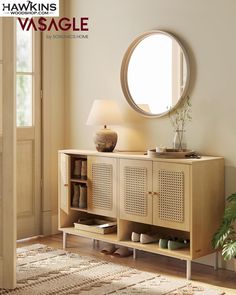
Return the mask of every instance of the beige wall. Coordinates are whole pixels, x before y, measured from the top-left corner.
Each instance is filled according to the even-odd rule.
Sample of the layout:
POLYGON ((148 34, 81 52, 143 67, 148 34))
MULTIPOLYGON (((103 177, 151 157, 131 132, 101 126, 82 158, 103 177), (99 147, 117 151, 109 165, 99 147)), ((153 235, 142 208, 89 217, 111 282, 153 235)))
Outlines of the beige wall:
MULTIPOLYGON (((57 212, 58 208, 57 203, 57 151, 64 148, 64 126, 65 122, 64 111, 64 99, 65 95, 64 90, 64 83, 65 79, 64 72, 64 63, 65 59, 64 52, 64 39, 49 39, 48 36, 61 34, 58 32, 46 32, 43 34, 42 53, 43 58, 42 63, 42 77, 43 101, 42 116, 43 140, 42 144, 43 152, 43 186, 42 209, 42 233, 46 235, 57 232, 57 212)), ((60 1, 60 12, 62 16, 64 13, 64 8, 63 1, 60 1)))
POLYGON ((192 120, 187 129, 187 135, 188 147, 204 154, 219 155, 224 156, 226 161, 226 195, 236 191, 236 123, 235 119, 236 103, 236 87, 235 83, 236 71, 236 41, 235 36, 236 20, 235 16, 236 6, 235 0, 137 0, 99 0, 71 0, 66 2, 67 7, 70 11, 71 16, 86 16, 90 17, 89 26, 89 40, 76 40, 66 41, 66 93, 65 97, 66 107, 66 147, 71 148, 94 148, 92 140, 92 133, 96 129, 85 124, 93 99, 108 98, 117 100, 124 113, 125 121, 122 127, 117 128, 119 132, 118 149, 143 150, 162 144, 170 147, 173 135, 172 129, 168 118, 150 119, 142 117, 131 110, 125 99, 120 86, 120 67, 123 55, 128 46, 135 37, 147 30, 158 29, 169 31, 179 37, 189 53, 191 70, 191 86, 189 91, 192 101, 192 120))

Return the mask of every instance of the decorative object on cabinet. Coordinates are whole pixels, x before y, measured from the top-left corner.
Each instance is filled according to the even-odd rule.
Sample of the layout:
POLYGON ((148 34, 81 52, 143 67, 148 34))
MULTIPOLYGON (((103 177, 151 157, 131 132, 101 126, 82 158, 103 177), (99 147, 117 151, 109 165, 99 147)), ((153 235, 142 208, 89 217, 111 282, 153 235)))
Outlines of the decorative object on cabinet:
POLYGON ((161 153, 166 152, 166 147, 162 145, 158 146, 157 146, 155 150, 156 150, 157 153, 161 153))
POLYGON ((116 132, 108 128, 107 129, 107 125, 117 125, 122 122, 122 118, 121 113, 117 104, 115 101, 102 99, 103 100, 96 100, 94 101, 90 112, 87 121, 87 125, 101 125, 105 126, 94 134, 94 141, 97 151, 102 152, 112 152, 116 145, 118 136, 116 132))
POLYGON ((234 227, 234 223, 236 219, 236 193, 234 193, 227 198, 228 203, 225 209, 224 215, 222 219, 220 227, 214 235, 212 240, 212 244, 215 249, 222 249, 222 255, 224 259, 225 260, 229 260, 233 258, 236 258, 236 233, 234 227))
POLYGON ((93 151, 61 150, 59 154, 59 228, 63 233, 63 247, 65 248, 68 234, 77 235, 114 244, 118 247, 127 247, 133 249, 133 256, 136 257, 136 251, 141 250, 186 260, 187 270, 186 274, 187 278, 191 278, 191 261, 198 258, 215 252, 211 245, 211 240, 220 223, 219 217, 224 212, 224 159, 220 157, 213 157, 205 156, 200 159, 190 158, 167 159, 163 158, 151 158, 145 155, 126 153, 114 153, 106 154, 93 151), (117 231, 105 234, 75 229, 74 224, 80 219, 99 219, 117 222, 117 231), (74 208, 70 207, 74 182, 87 185, 87 208, 74 208), (72 179, 73 170, 71 166, 76 159, 87 160, 87 180, 72 179), (158 233, 158 237, 167 241, 165 250, 158 240, 148 243, 141 243, 141 234, 150 235, 150 233, 158 233), (171 237, 178 237, 178 241, 190 241, 192 242, 178 249, 173 243, 168 243, 171 237))
POLYGON ((191 97, 187 96, 182 107, 174 111, 169 113, 169 117, 174 130, 173 147, 174 150, 179 151, 185 151, 187 148, 187 144, 185 132, 186 123, 192 120, 191 111, 191 105, 190 98, 191 97))
POLYGON ((186 131, 184 130, 175 130, 173 140, 173 149, 176 151, 185 151, 187 148, 186 131))
POLYGON ((149 117, 160 117, 166 115, 170 111, 178 107, 185 96, 188 88, 190 77, 190 69, 188 57, 186 50, 177 38, 171 34, 160 30, 154 30, 142 34, 133 41, 128 48, 123 58, 121 69, 121 86, 126 99, 130 106, 136 111, 142 115, 149 117))
POLYGON ((150 149, 152 150, 148 150, 147 155, 152 158, 183 158, 193 156, 196 154, 193 150, 185 150, 181 151, 174 149, 164 149, 166 150, 162 152, 158 152, 154 149, 150 149))

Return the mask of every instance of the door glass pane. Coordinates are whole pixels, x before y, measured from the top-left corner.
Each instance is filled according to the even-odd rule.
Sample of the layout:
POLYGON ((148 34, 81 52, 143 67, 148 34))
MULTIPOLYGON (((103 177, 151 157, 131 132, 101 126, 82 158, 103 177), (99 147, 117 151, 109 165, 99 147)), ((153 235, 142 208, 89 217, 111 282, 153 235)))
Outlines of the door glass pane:
POLYGON ((32 72, 32 30, 27 31, 23 31, 20 26, 18 20, 17 23, 17 67, 16 65, 17 72, 32 72))
POLYGON ((33 35, 32 30, 28 31, 23 31, 20 26, 18 21, 16 21, 16 47, 16 70, 17 74, 16 79, 16 105, 17 109, 16 111, 17 127, 29 127, 33 125, 33 88, 32 84, 33 70, 33 35))
POLYGON ((16 96, 17 112, 17 126, 20 127, 27 127, 32 126, 33 121, 32 114, 32 76, 30 75, 26 75, 20 74, 22 75, 17 75, 16 88, 16 92, 17 98, 16 96))

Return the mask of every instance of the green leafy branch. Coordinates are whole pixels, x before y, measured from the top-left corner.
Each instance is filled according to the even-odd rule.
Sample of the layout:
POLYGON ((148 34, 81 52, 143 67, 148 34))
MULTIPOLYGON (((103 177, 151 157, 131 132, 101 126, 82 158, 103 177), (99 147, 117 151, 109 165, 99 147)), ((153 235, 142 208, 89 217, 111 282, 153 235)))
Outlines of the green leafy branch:
POLYGON ((227 198, 228 204, 225 209, 224 215, 220 226, 218 230, 214 235, 212 240, 212 244, 215 249, 222 249, 222 256, 223 256, 225 260, 229 260, 233 258, 236 258, 236 233, 234 227, 234 222, 236 219, 236 193, 234 193, 227 198))

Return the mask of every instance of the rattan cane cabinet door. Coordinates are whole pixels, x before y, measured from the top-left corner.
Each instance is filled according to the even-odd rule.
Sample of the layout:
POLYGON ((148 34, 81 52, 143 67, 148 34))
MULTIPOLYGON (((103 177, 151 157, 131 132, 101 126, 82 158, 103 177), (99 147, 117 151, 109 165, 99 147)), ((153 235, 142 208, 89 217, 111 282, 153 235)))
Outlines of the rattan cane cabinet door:
POLYGON ((117 217, 117 208, 116 204, 117 188, 117 159, 113 158, 96 156, 88 156, 88 179, 89 183, 88 190, 88 212, 89 212, 110 217, 117 217))
POLYGON ((153 224, 156 225, 170 228, 182 230, 189 231, 190 227, 189 213, 190 211, 190 199, 191 195, 190 186, 190 166, 186 164, 171 163, 157 162, 153 162, 153 224))
POLYGON ((130 220, 143 223, 152 224, 152 162, 150 161, 121 159, 120 162, 120 219, 130 220))

